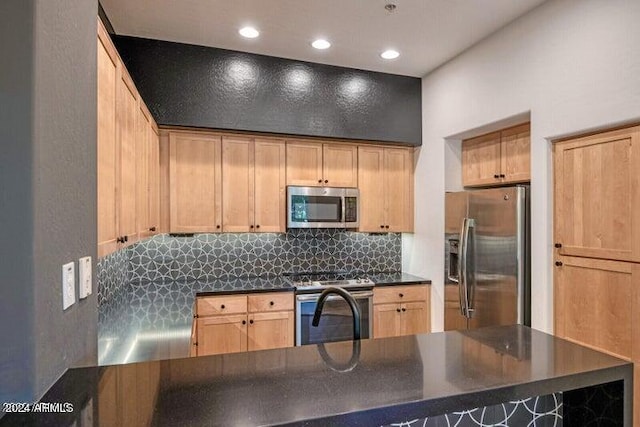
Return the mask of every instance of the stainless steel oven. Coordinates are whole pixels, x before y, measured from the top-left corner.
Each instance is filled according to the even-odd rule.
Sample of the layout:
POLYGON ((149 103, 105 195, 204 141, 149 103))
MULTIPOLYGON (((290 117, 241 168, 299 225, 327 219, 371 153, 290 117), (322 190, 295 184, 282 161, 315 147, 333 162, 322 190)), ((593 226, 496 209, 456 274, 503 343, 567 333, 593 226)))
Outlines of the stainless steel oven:
MULTIPOLYGON (((345 300, 338 296, 329 296, 325 302, 323 312, 318 327, 311 326, 320 292, 316 293, 302 294, 296 295, 296 346, 326 342, 353 340, 353 319, 351 309, 345 300)), ((356 301, 361 313, 361 339, 371 338, 373 316, 373 294, 372 290, 360 291, 349 291, 356 301)))
POLYGON ((359 224, 359 190, 355 188, 304 187, 288 186, 287 191, 287 228, 357 228, 359 224))

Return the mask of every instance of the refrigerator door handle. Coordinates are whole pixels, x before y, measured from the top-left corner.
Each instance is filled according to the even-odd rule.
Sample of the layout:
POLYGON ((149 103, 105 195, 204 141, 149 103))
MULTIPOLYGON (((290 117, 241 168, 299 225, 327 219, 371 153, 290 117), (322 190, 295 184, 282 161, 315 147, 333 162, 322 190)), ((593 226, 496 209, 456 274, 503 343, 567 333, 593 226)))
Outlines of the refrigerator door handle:
POLYGON ((471 314, 472 310, 469 305, 469 289, 468 266, 469 238, 471 228, 475 228, 475 220, 471 218, 464 218, 462 223, 460 243, 459 279, 459 298, 462 315, 467 318, 471 318, 471 314))

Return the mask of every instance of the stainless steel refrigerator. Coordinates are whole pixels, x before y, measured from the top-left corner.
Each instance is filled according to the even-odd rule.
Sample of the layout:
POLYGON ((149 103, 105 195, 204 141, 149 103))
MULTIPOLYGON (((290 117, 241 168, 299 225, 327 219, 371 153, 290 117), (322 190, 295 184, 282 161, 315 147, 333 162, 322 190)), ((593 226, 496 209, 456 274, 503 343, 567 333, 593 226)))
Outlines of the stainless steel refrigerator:
POLYGON ((484 326, 518 324, 530 325, 530 255, 529 186, 520 186, 446 193, 445 213, 445 330, 464 329, 473 329, 484 326))

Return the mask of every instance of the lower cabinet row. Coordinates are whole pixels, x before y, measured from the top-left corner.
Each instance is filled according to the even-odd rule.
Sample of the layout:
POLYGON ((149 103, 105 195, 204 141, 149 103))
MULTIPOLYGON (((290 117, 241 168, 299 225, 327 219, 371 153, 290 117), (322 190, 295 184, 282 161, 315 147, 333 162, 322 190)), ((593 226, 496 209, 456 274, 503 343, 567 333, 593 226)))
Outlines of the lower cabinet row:
MULTIPOLYGON (((194 309, 195 313, 192 327, 190 352, 190 356, 198 356, 288 347, 293 347, 295 332, 294 297, 293 292, 277 292, 273 293, 256 293, 197 297, 194 309)), ((411 285, 409 286, 392 286, 374 289, 373 306, 373 338, 379 338, 430 332, 430 298, 428 285, 411 285)))

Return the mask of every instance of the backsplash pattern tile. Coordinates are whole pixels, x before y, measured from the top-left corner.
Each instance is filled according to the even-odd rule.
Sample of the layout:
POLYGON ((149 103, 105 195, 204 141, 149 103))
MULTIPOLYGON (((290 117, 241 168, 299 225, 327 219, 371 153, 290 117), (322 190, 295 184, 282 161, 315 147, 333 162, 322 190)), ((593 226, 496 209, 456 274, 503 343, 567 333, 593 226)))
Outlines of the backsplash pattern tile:
POLYGON ((132 283, 183 280, 211 280, 222 277, 247 277, 265 275, 278 275, 294 272, 327 271, 345 271, 388 272, 401 271, 401 234, 395 233, 375 235, 323 229, 319 230, 292 230, 285 234, 268 233, 216 234, 199 234, 192 237, 175 237, 165 234, 156 236, 131 247, 130 260, 130 279, 132 283))
POLYGON ((98 260, 97 264, 96 275, 98 286, 98 304, 102 305, 113 298, 122 289, 130 283, 130 264, 129 260, 131 248, 126 249, 117 251, 98 260))

